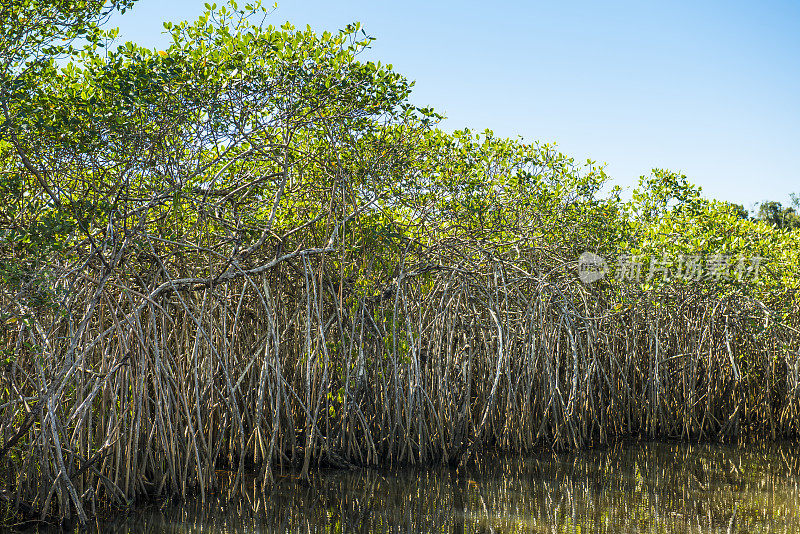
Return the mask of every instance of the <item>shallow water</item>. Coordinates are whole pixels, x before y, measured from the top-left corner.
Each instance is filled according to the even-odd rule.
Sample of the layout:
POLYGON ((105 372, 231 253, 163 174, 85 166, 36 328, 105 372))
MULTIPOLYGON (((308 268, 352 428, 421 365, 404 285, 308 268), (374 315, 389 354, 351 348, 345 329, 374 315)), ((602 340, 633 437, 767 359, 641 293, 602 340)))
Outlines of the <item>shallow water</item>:
POLYGON ((441 468, 425 469, 334 471, 318 473, 310 485, 302 485, 292 476, 281 477, 276 486, 261 496, 253 479, 245 482, 245 490, 230 502, 218 498, 203 505, 198 502, 152 505, 96 526, 99 531, 116 533, 275 532, 542 532, 599 533, 610 532, 760 532, 781 533, 800 532, 800 449, 795 445, 744 447, 650 443, 625 445, 577 454, 544 453, 526 457, 496 457, 483 455, 480 465, 462 472, 441 468))

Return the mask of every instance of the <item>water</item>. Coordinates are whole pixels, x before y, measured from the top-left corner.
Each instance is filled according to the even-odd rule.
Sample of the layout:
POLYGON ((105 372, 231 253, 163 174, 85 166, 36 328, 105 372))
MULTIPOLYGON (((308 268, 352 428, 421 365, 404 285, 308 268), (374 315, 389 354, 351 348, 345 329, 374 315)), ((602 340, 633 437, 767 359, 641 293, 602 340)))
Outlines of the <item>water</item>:
POLYGON ((544 453, 528 457, 499 457, 483 454, 480 465, 460 473, 444 468, 383 470, 329 471, 318 473, 310 485, 301 484, 294 476, 282 476, 274 487, 262 496, 254 480, 245 481, 245 490, 233 501, 217 499, 202 505, 198 502, 153 504, 96 527, 103 532, 199 533, 270 532, 411 532, 566 532, 575 533, 758 532, 781 533, 800 532, 800 454, 794 445, 747 447, 653 443, 628 445, 577 454, 544 453))

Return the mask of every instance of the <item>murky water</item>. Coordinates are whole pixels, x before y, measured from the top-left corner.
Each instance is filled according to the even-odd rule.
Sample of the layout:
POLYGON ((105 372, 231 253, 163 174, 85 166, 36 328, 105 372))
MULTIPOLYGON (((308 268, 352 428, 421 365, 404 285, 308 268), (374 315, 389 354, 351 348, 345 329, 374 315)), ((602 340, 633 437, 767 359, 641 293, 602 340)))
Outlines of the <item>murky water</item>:
POLYGON ((482 457, 480 466, 461 472, 442 468, 426 469, 335 471, 319 473, 311 485, 303 485, 291 476, 282 477, 276 486, 262 496, 251 481, 239 497, 229 502, 219 498, 202 506, 199 502, 152 505, 98 527, 103 532, 164 532, 179 533, 210 532, 349 532, 366 533, 389 532, 557 532, 594 533, 617 532, 760 532, 781 533, 800 532, 800 449, 793 445, 745 448, 714 445, 684 445, 659 443, 628 445, 578 454, 544 454, 528 457, 482 457))

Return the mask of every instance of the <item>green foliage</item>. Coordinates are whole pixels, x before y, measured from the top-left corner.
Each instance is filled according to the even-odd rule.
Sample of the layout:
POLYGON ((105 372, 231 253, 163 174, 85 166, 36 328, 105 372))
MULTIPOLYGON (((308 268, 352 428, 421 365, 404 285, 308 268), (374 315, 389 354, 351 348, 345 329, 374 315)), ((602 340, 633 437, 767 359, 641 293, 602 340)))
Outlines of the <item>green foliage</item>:
POLYGON ((727 203, 738 217, 741 219, 749 219, 749 211, 742 205, 734 203, 727 203))

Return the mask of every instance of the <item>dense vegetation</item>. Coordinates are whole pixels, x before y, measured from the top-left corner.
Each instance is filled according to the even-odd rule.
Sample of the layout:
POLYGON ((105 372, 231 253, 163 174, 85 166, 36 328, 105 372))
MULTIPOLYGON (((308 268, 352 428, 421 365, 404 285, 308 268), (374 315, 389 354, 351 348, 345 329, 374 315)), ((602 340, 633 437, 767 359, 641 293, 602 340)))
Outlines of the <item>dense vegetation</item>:
POLYGON ((305 478, 315 465, 469 461, 481 447, 526 451, 538 447, 585 448, 632 436, 733 440, 743 435, 771 439, 796 436, 800 428, 800 231, 744 217, 734 205, 707 200, 680 174, 655 169, 626 202, 594 162, 578 163, 548 145, 438 129, 439 115, 410 103, 411 83, 387 66, 358 59, 371 41, 356 23, 336 34, 261 25, 260 6, 212 8, 195 23, 166 24, 174 43, 161 52, 129 44, 107 51, 101 21, 131 3, 9 1, 0 6, 2 70, 0 74, 0 281, 0 499, 10 511, 83 520, 106 505, 127 505, 143 495, 213 491, 216 469, 255 470, 266 485, 277 469, 296 464, 305 478), (587 250, 608 260, 609 273, 591 284, 580 281, 578 258, 587 250))

